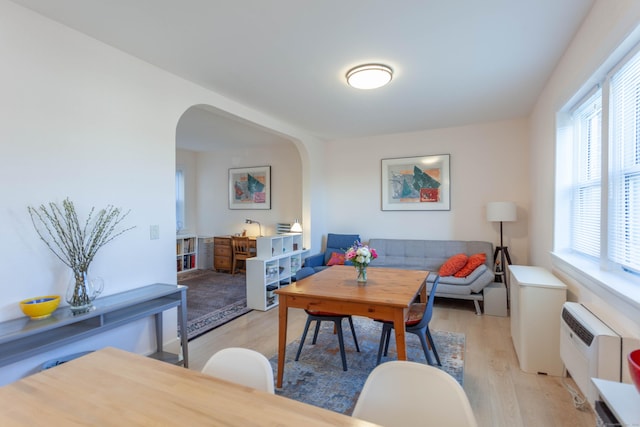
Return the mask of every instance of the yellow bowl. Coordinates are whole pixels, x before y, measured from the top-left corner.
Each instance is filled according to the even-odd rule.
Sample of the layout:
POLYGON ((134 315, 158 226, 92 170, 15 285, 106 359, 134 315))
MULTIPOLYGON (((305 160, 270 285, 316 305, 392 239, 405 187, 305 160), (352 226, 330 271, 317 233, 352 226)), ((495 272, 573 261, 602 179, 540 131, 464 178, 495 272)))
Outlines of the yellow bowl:
POLYGON ((24 314, 34 319, 43 319, 49 317, 55 311, 59 304, 61 298, 57 295, 51 295, 47 296, 41 296, 20 301, 20 307, 24 314))

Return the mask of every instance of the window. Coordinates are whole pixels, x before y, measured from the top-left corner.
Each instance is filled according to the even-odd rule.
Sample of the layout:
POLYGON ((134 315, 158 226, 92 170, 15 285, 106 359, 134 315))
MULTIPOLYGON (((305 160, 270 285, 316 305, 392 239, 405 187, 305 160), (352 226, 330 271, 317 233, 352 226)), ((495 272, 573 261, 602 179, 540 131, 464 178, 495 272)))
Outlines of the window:
POLYGON ((640 53, 637 53, 614 74, 611 79, 611 120, 612 124, 610 150, 610 181, 608 239, 610 247, 609 252, 609 259, 625 269, 640 272, 640 53))
POLYGON ((184 171, 181 169, 177 169, 176 172, 176 230, 178 233, 185 228, 185 186, 184 171))
POLYGON ((570 222, 568 244, 572 252, 588 257, 610 270, 630 273, 640 273, 640 53, 636 53, 612 70, 600 83, 600 87, 576 104, 570 114, 571 130, 571 159, 566 162, 571 171, 569 182, 571 201, 565 206, 570 212, 565 218, 570 222))
POLYGON ((589 256, 598 257, 600 252, 600 232, 601 188, 602 184, 601 175, 601 132, 602 102, 601 89, 597 91, 578 107, 571 117, 574 124, 574 184, 572 190, 571 219, 571 248, 575 251, 589 256))

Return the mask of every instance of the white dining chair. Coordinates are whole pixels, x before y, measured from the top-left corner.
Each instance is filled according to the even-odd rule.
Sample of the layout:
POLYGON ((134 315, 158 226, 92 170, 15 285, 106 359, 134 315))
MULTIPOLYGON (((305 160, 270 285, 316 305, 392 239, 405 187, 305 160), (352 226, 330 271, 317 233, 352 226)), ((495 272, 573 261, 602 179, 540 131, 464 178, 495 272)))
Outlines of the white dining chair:
POLYGON ((274 394, 274 381, 273 370, 267 358, 259 352, 245 348, 230 347, 219 351, 210 357, 202 370, 203 373, 225 380, 268 392, 274 394))
POLYGON ((389 427, 418 426, 478 427, 466 394, 458 382, 449 374, 435 367, 410 361, 390 361, 377 366, 369 375, 357 400, 352 416, 361 419, 389 427))

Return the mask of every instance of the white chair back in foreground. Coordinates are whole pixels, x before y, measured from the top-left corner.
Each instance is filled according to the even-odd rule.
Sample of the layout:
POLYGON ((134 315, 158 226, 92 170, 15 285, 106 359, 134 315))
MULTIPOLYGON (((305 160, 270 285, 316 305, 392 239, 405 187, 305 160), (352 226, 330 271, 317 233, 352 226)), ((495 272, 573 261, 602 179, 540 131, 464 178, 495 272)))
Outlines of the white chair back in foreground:
POLYGON ((272 368, 267 358, 259 352, 250 349, 233 347, 221 350, 214 354, 207 362, 202 370, 203 373, 232 382, 240 384, 274 394, 274 378, 272 368))
POLYGON ((419 363, 406 361, 390 361, 377 366, 370 374, 356 403, 352 416, 388 427, 423 426, 478 427, 467 397, 462 387, 452 376, 437 368, 419 363))

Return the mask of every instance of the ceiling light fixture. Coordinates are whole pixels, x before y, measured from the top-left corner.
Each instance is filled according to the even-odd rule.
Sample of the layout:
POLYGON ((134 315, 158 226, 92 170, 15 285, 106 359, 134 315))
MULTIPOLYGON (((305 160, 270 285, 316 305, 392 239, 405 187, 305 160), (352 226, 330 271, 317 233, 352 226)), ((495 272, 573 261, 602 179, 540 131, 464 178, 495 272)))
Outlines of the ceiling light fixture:
POLYGON ((350 69, 346 74, 347 83, 351 86, 358 89, 373 89, 381 87, 387 84, 391 81, 393 74, 393 70, 388 66, 381 64, 364 64, 350 69))

